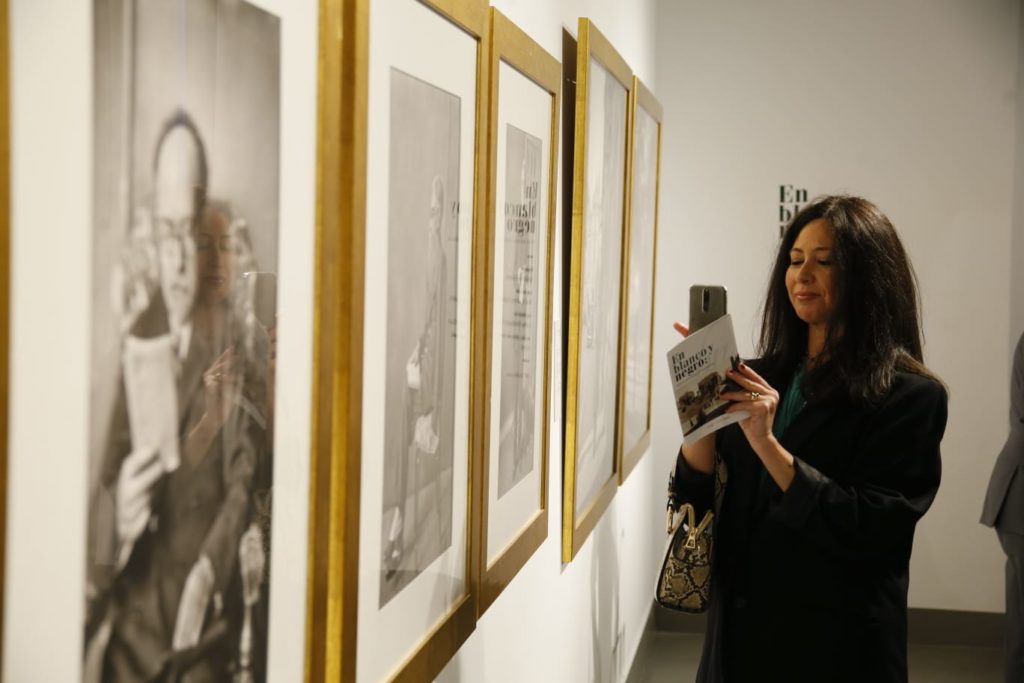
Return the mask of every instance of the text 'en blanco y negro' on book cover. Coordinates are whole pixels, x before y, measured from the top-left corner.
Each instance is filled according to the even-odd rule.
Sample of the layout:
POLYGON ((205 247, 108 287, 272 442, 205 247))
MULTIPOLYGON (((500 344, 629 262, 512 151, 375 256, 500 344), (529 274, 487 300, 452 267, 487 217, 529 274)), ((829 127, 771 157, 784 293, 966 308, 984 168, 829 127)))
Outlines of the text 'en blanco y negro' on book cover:
POLYGON ((726 372, 731 368, 736 368, 740 360, 737 349, 731 316, 725 315, 687 337, 668 352, 668 362, 674 397, 684 436, 684 442, 691 443, 723 427, 749 417, 749 412, 741 411, 725 414, 731 402, 721 397, 721 393, 736 389, 736 385, 727 379, 726 372))

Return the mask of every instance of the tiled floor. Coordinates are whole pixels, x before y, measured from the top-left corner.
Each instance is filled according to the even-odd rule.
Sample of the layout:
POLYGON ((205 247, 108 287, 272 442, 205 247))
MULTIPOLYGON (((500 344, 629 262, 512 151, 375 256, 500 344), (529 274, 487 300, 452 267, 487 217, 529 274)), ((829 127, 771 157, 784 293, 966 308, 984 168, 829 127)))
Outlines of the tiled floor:
MULTIPOLYGON (((909 651, 910 682, 918 683, 1001 683, 1001 653, 998 649, 917 645, 911 644, 909 651)), ((646 650, 638 652, 629 683, 679 683, 695 680, 703 634, 656 632, 651 634, 646 650)))

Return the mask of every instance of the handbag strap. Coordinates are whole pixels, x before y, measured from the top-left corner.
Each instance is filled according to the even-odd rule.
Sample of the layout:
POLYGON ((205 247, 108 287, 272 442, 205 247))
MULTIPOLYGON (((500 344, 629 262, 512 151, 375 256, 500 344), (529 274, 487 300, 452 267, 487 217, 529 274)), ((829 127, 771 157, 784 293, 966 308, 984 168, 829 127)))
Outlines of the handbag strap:
MULTIPOLYGON (((689 506, 691 517, 689 521, 689 527, 693 530, 695 513, 691 504, 680 502, 680 495, 676 488, 675 477, 675 467, 669 473, 667 492, 666 527, 667 533, 671 535, 681 522, 681 514, 684 507, 689 506)), ((716 447, 714 454, 713 485, 713 505, 712 510, 716 515, 720 510, 724 489, 728 478, 727 469, 724 461, 716 447)), ((679 457, 683 457, 680 452, 679 457)))
POLYGON ((668 509, 667 530, 670 535, 674 533, 679 526, 685 519, 687 526, 692 534, 696 529, 695 520, 695 511, 692 505, 688 503, 684 503, 678 510, 673 510, 670 505, 668 509))

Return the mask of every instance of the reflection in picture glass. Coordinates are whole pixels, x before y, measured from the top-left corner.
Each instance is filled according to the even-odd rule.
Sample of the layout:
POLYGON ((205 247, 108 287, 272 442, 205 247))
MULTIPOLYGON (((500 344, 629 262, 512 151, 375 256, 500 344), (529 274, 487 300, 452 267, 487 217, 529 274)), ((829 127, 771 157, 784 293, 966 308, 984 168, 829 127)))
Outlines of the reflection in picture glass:
POLYGON ((620 259, 622 246, 625 166, 626 112, 626 89, 592 57, 589 64, 586 121, 586 157, 584 185, 583 249, 577 398, 576 513, 581 514, 614 473, 616 424, 619 325, 620 259))
POLYGON ((649 416, 651 328, 654 285, 653 281, 658 152, 657 144, 658 122, 641 107, 637 107, 635 120, 629 261, 627 299, 627 331, 625 365, 623 445, 627 452, 639 441, 648 430, 649 416))
POLYGON ((498 463, 498 498, 502 497, 533 470, 536 445, 534 418, 537 368, 537 330, 539 299, 538 277, 541 164, 541 140, 509 124, 506 133, 506 182, 503 231, 504 253, 502 292, 502 321, 499 458, 498 463))
POLYGON ((266 680, 275 380, 279 157, 280 21, 247 2, 220 0, 94 0, 94 189, 90 444, 84 681, 213 680, 266 680))

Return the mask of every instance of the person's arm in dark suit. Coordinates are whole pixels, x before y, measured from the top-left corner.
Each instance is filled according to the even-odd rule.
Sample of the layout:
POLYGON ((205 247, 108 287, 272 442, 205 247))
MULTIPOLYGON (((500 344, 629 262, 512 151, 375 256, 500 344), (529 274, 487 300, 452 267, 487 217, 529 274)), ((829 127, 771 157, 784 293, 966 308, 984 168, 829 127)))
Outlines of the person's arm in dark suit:
POLYGON ((1020 485, 1018 469, 1024 459, 1024 335, 1021 335, 1015 350, 1010 377, 1009 404, 1010 432, 995 461, 986 492, 979 521, 984 525, 1018 533, 1024 533, 1024 516, 1020 512, 1024 506, 1024 501, 1020 496, 1020 485), (1008 500, 1012 503, 1010 513, 1002 514, 1008 500))
MULTIPOLYGON (((715 451, 717 435, 713 433, 706 436, 694 443, 682 444, 677 455, 677 461, 670 481, 669 502, 672 507, 677 507, 683 503, 692 503, 699 520, 703 515, 705 510, 711 509, 713 504, 715 456, 715 451)), ((673 328, 685 339, 690 333, 688 327, 677 321, 673 328)))
POLYGON ((714 497, 714 460, 715 434, 711 434, 697 442, 697 450, 711 462, 711 472, 705 472, 691 464, 688 458, 693 456, 688 452, 693 450, 693 446, 681 447, 677 457, 675 469, 670 480, 669 503, 674 509, 685 503, 690 503, 693 507, 698 520, 703 518, 705 511, 713 509, 714 497))
POLYGON ((940 444, 947 421, 947 396, 943 387, 934 381, 917 376, 904 375, 896 380, 892 392, 865 425, 863 438, 849 448, 850 468, 846 481, 838 482, 796 457, 792 484, 779 498, 771 513, 779 521, 795 529, 841 560, 855 561, 883 557, 910 538, 917 522, 929 508, 937 492, 941 475, 940 444))
POLYGON ((1024 333, 1019 340, 1014 354, 1010 396, 1010 413, 1011 429, 1018 428, 1024 421, 1024 333))

